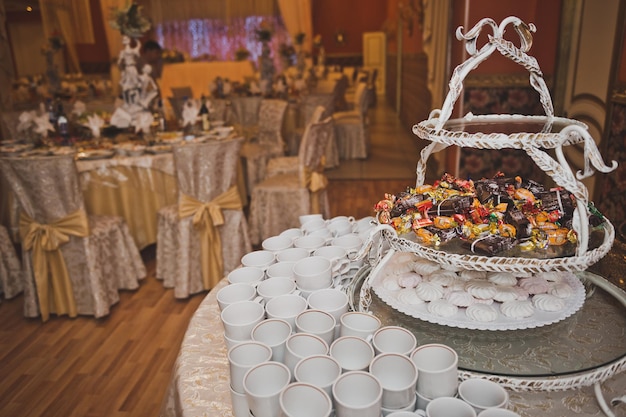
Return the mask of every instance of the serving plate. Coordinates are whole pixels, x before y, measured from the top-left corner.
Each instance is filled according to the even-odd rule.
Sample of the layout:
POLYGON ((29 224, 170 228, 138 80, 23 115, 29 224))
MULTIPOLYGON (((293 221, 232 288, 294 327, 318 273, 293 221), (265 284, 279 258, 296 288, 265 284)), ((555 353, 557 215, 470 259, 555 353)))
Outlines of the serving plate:
MULTIPOLYGON (((499 309, 501 303, 494 301, 492 305, 498 313, 498 317, 493 322, 480 322, 472 320, 466 315, 465 308, 459 308, 456 314, 450 317, 441 317, 429 312, 427 302, 417 305, 407 304, 399 299, 400 290, 387 290, 382 284, 385 277, 385 268, 378 270, 377 276, 371 278, 372 289, 381 300, 397 311, 412 317, 435 324, 466 329, 496 331, 518 330, 542 327, 559 322, 571 316, 583 306, 586 294, 584 286, 578 277, 573 273, 565 273, 563 280, 574 290, 574 294, 568 298, 564 299, 565 305, 562 310, 555 312, 549 312, 534 308, 534 313, 531 317, 517 319, 504 316, 499 309)), ((390 262, 394 262, 393 257, 390 262)))

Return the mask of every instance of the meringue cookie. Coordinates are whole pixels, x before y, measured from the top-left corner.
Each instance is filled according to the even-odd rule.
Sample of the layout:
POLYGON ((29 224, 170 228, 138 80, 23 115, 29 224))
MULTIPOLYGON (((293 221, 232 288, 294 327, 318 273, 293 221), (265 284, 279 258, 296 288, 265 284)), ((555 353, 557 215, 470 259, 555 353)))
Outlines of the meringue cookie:
POLYGON ((459 274, 458 273, 459 277, 465 281, 469 281, 475 279, 485 279, 487 275, 488 274, 484 271, 468 270, 462 270, 459 274))
POLYGON ((430 313, 438 316, 445 317, 450 317, 454 315, 458 312, 458 307, 445 300, 441 299, 442 300, 436 300, 429 303, 427 308, 430 313))
POLYGON ((549 290, 548 293, 552 295, 556 296, 560 298, 568 298, 573 296, 574 292, 573 288, 569 284, 565 282, 557 282, 552 285, 549 290))
POLYGON ((563 299, 551 294, 538 294, 532 297, 532 302, 535 308, 543 311, 554 312, 559 311, 565 308, 565 303, 563 299))
POLYGON ((417 305, 425 303, 416 293, 415 289, 409 288, 405 288, 398 291, 397 298, 400 303, 411 305, 417 305))
POLYGON ((481 299, 493 299, 496 293, 496 288, 494 284, 486 280, 482 279, 475 279, 468 282, 465 287, 465 290, 470 294, 476 298, 481 299))
POLYGON ((427 281, 438 284, 444 287, 449 286, 457 280, 457 274, 453 272, 443 270, 439 270, 427 276, 427 281))
POLYGON ((527 290, 531 294, 538 294, 547 293, 549 289, 548 282, 544 279, 540 277, 535 276, 535 277, 524 278, 520 279, 518 284, 520 288, 527 290))
POLYGON ((489 273, 487 277, 488 281, 496 285, 501 286, 515 286, 517 283, 517 278, 514 274, 507 272, 496 272, 494 273, 489 273))
POLYGON ((401 289, 400 285, 398 284, 398 280, 396 276, 388 276, 383 279, 382 286, 387 290, 391 291, 395 291, 401 289))
POLYGON ((419 258, 411 262, 411 269, 416 272, 422 275, 429 275, 441 268, 439 264, 423 258, 419 258))
POLYGON ((500 309, 503 315, 508 317, 517 319, 522 318, 531 317, 534 313, 534 308, 531 301, 527 300, 523 301, 517 300, 507 301, 501 304, 500 309))
POLYGON ((550 282, 559 282, 563 280, 565 276, 565 272, 555 271, 548 271, 544 272, 540 272, 536 274, 535 273, 535 277, 543 279, 550 282))
POLYGON ((466 316, 472 320, 480 322, 491 322, 496 320, 498 316, 498 313, 495 308, 489 305, 481 304, 476 304, 469 306, 466 310, 466 316))
POLYGON ((400 274, 397 278, 398 285, 403 288, 414 288, 422 281, 422 277, 417 273, 410 271, 412 272, 407 272, 400 274))
POLYGON ((495 301, 502 302, 514 300, 519 300, 519 295, 518 288, 509 286, 496 286, 496 293, 493 298, 495 301))
POLYGON ((468 293, 464 291, 454 291, 446 294, 445 299, 447 300, 452 304, 459 307, 467 307, 475 303, 476 301, 474 297, 468 293))
POLYGON ((436 284, 428 282, 423 281, 417 285, 415 290, 417 294, 422 300, 427 301, 432 301, 440 299, 443 297, 443 288, 436 284))

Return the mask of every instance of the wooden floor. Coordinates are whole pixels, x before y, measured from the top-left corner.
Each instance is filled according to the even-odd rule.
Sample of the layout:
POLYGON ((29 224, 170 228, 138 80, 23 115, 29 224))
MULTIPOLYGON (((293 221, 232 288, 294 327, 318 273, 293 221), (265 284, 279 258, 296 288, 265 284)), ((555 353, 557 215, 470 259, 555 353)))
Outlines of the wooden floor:
MULTIPOLYGON (((142 253, 150 274, 137 291, 122 292, 120 303, 113 308, 110 315, 104 319, 53 317, 44 325, 39 319, 25 319, 22 314, 23 299, 21 295, 0 304, 0 417, 76 416, 87 417, 113 417, 117 416, 150 417, 157 416, 185 330, 192 315, 206 294, 199 294, 183 301, 174 299, 173 290, 166 290, 154 277, 154 247, 150 247, 142 253)), ((388 192, 398 192, 414 184, 415 149, 402 146, 397 150, 389 149, 390 138, 395 142, 409 131, 409 127, 399 125, 394 113, 379 99, 372 128, 373 153, 377 148, 386 149, 387 157, 395 152, 400 154, 390 179, 376 166, 377 173, 372 175, 366 160, 352 164, 358 172, 352 176, 343 169, 335 176, 343 179, 331 179, 328 189, 332 215, 351 215, 359 218, 373 214, 372 206, 388 192), (366 180, 358 178, 359 172, 369 172, 366 180), (396 166, 406 160, 410 160, 410 167, 396 166), (406 157, 407 149, 412 149, 410 158, 406 157), (405 179, 397 172, 407 172, 405 179)))

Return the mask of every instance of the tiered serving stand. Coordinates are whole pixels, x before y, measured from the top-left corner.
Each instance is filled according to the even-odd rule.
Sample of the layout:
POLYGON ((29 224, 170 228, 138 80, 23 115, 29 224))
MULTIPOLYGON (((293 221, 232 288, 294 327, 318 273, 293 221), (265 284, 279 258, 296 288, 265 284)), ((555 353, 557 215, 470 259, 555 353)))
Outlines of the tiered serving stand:
POLYGON ((599 276, 587 271, 588 267, 596 263, 610 251, 615 237, 614 227, 606 217, 601 226, 592 228, 588 220, 594 209, 582 180, 594 173, 594 169, 606 173, 616 169, 617 163, 605 164, 585 124, 574 120, 554 116, 552 101, 541 71, 535 58, 527 54, 532 45, 532 34, 537 29, 515 17, 508 17, 499 24, 489 18, 484 18, 465 34, 461 26, 456 33, 457 38, 464 41, 469 58, 455 69, 449 84, 450 90, 441 109, 432 111, 428 119, 413 126, 414 135, 431 143, 422 150, 417 166, 417 187, 424 184, 427 159, 433 154, 453 145, 479 149, 521 149, 557 184, 570 192, 577 199, 572 228, 578 237, 573 253, 546 255, 515 253, 504 256, 481 256, 462 250, 445 250, 424 246, 407 235, 399 236, 390 225, 377 225, 359 255, 368 260, 348 288, 355 310, 374 312, 387 325, 401 325, 412 330, 420 343, 438 342, 448 344, 458 351, 461 378, 476 376, 495 380, 515 391, 549 390, 556 391, 594 385, 599 404, 608 417, 613 415, 601 392, 600 383, 626 368, 626 293, 599 276), (403 314, 373 294, 372 283, 397 252, 410 252, 445 266, 483 271, 535 273, 545 271, 571 271, 582 280, 587 290, 587 297, 581 309, 571 316, 557 323, 525 329, 500 331, 478 330, 428 323, 403 314), (546 116, 502 115, 468 115, 459 119, 449 119, 468 73, 491 55, 495 50, 529 70, 531 86, 538 92, 546 116), (578 144, 584 146, 584 171, 573 172, 563 148, 578 144), (505 28, 513 26, 520 40, 520 47, 504 38, 505 28), (479 49, 477 42, 482 30, 490 31, 487 42, 479 49))

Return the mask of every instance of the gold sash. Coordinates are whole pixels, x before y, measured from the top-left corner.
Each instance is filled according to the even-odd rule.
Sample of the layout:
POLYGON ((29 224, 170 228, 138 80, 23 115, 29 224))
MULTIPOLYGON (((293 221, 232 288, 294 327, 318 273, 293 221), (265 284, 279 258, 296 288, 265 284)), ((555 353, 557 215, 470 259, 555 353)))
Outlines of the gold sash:
POLYGON ((215 286, 223 277, 223 262, 221 242, 217 226, 224 224, 224 218, 222 212, 223 209, 234 210, 242 210, 242 204, 237 186, 233 186, 225 192, 218 196, 210 202, 206 203, 201 202, 190 196, 182 194, 179 206, 179 218, 193 216, 192 223, 200 229, 201 237, 201 260, 203 283, 205 289, 209 290, 215 286))
POLYGON ((20 217, 20 235, 24 249, 32 252, 32 260, 36 287, 41 317, 44 322, 48 320, 50 312, 55 312, 59 314, 67 314, 71 317, 77 317, 76 305, 71 284, 65 261, 59 247, 69 241, 69 235, 84 237, 89 235, 89 230, 87 216, 83 210, 78 210, 49 224, 39 224, 21 210, 20 217))
POLYGON ((316 214, 321 212, 319 192, 327 187, 328 181, 327 177, 323 174, 323 170, 324 162, 322 161, 318 170, 312 170, 306 167, 304 169, 304 182, 303 186, 308 188, 311 193, 311 213, 316 214))

